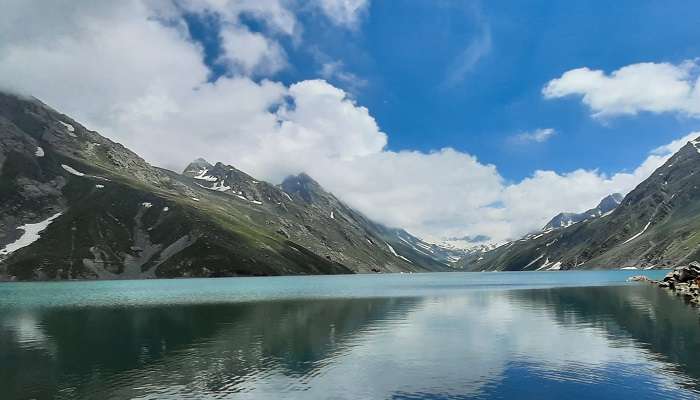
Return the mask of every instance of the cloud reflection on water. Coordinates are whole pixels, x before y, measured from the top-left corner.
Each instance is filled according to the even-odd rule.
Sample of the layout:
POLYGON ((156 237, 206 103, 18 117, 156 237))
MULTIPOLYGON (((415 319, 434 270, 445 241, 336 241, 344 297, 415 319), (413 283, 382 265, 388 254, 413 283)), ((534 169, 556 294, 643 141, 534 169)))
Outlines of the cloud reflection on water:
POLYGON ((0 374, 0 383, 13 399, 27 396, 81 398, 102 394, 104 398, 179 398, 189 394, 222 398, 250 399, 306 398, 498 398, 510 393, 535 398, 550 394, 613 393, 617 396, 696 398, 700 366, 692 354, 699 354, 697 313, 652 287, 628 286, 523 290, 468 290, 447 296, 269 301, 231 304, 128 307, 40 308, 0 313, 0 360, 11 367, 0 374))

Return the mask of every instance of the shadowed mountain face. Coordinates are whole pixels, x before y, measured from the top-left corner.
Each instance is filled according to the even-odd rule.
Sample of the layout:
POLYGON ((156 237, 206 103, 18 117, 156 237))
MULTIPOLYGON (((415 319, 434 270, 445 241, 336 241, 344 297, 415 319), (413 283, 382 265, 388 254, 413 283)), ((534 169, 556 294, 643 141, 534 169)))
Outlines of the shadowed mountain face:
POLYGON ((700 173, 700 141, 690 141, 648 178, 627 195, 614 210, 564 228, 547 231, 505 244, 477 257, 467 257, 459 262, 470 270, 534 270, 639 267, 670 267, 700 259, 700 173))
POLYGON ((102 279, 163 277, 312 274, 446 270, 447 262, 407 247, 399 250, 400 239, 386 233, 389 229, 373 222, 341 202, 305 174, 290 178, 279 187, 257 180, 231 166, 197 159, 180 174, 152 166, 130 150, 101 136, 34 99, 23 99, 0 93, 0 279, 102 279))

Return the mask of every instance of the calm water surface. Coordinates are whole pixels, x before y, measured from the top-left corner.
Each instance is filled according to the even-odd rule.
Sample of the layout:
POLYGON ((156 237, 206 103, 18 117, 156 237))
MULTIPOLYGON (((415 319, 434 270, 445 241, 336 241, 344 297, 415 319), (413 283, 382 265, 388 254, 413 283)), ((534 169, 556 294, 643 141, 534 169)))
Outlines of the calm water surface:
POLYGON ((392 399, 662 399, 700 399, 700 320, 698 312, 662 290, 646 285, 624 283, 636 271, 604 272, 467 273, 360 276, 300 277, 0 284, 0 398, 5 399, 392 399))

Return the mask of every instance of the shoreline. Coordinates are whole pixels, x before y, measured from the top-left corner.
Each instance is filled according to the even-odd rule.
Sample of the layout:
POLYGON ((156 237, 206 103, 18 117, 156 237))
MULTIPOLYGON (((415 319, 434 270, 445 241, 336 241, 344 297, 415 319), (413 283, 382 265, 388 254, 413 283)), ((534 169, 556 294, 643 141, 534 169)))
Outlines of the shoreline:
POLYGON ((660 281, 653 280, 644 275, 639 275, 628 278, 628 281, 639 282, 644 282, 658 286, 660 288, 668 290, 677 296, 682 297, 686 302, 695 307, 700 307, 700 263, 695 261, 686 266, 680 266, 675 268, 670 272, 660 281))

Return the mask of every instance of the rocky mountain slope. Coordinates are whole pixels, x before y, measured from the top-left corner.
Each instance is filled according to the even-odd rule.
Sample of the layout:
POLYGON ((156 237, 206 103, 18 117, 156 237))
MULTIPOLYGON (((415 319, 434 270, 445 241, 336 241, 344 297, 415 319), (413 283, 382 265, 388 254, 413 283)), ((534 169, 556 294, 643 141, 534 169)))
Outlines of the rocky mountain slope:
POLYGON ((621 203, 623 196, 618 193, 617 193, 604 197, 596 207, 581 213, 574 213, 566 212, 558 214, 543 227, 543 231, 568 227, 574 224, 590 219, 601 217, 614 210, 621 203))
POLYGON ((288 178, 279 187, 257 180, 231 166, 199 159, 188 166, 183 174, 153 167, 127 148, 87 129, 72 119, 51 109, 39 101, 0 93, 0 279, 86 279, 346 273, 365 272, 403 272, 442 270, 449 268, 446 261, 406 244, 402 237, 417 243, 419 239, 375 223, 344 204, 304 174, 288 178))
POLYGON ((505 244, 489 252, 462 259, 459 264, 468 270, 548 270, 634 267, 638 268, 669 267, 687 263, 700 258, 700 172, 700 141, 696 140, 688 143, 623 199, 618 207, 608 214, 574 224, 569 227, 547 231, 505 244))

